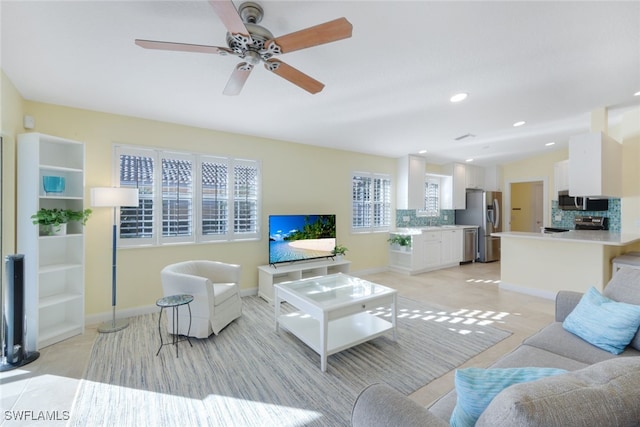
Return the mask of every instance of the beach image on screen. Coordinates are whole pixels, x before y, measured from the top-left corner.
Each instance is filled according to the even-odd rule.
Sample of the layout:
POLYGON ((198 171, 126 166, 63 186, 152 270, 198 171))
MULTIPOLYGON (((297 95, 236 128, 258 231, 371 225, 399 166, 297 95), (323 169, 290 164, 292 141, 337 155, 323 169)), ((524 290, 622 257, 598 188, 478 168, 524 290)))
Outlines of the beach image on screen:
POLYGON ((335 215, 274 215, 269 217, 269 264, 331 256, 336 243, 335 215))

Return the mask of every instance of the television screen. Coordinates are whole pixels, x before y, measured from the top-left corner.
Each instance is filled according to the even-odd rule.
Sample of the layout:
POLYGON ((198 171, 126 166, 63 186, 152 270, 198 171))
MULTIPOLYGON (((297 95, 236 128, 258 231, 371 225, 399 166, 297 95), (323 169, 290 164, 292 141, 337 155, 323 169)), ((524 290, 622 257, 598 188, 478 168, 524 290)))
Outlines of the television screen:
POLYGON ((269 264, 305 260, 332 256, 331 252, 336 244, 336 234, 335 215, 270 215, 269 220, 269 264))

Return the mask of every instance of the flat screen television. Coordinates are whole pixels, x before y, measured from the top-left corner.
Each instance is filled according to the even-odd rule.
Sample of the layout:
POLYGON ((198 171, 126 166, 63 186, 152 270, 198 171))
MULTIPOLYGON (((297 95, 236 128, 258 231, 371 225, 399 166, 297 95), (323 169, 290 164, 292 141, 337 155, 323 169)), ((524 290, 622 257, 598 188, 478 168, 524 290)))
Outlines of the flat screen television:
POLYGON ((269 264, 307 260, 317 258, 324 258, 333 256, 331 252, 336 245, 336 215, 269 215, 269 264))

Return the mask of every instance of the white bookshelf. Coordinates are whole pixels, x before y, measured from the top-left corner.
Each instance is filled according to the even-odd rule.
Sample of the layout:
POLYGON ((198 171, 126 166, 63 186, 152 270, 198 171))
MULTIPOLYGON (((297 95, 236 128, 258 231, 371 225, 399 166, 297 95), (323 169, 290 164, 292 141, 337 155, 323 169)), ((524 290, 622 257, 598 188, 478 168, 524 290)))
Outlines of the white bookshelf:
POLYGON ((328 260, 308 261, 301 261, 288 264, 264 265, 258 267, 259 281, 258 295, 270 303, 273 303, 274 295, 273 284, 299 280, 310 277, 321 276, 338 273, 349 274, 351 261, 327 259, 328 260))
POLYGON ((76 222, 69 222, 66 235, 46 236, 40 235, 39 226, 32 224, 31 216, 41 208, 71 209, 78 211, 84 210, 85 167, 85 147, 83 143, 38 133, 27 133, 18 136, 17 223, 17 251, 25 256, 25 297, 27 328, 27 350, 33 351, 82 333, 84 329, 84 285, 85 243, 83 226, 76 222), (48 175, 65 177, 65 190, 61 193, 44 193, 43 177, 48 175))

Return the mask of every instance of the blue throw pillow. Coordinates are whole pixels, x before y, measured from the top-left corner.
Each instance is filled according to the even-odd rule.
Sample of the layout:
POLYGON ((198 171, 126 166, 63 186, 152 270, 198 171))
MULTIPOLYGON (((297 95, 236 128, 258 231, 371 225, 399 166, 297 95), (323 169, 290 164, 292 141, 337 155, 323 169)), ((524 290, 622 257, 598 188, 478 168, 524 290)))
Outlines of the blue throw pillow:
POLYGON ((578 336, 591 344, 614 354, 620 354, 630 342, 640 327, 640 306, 614 301, 604 296, 595 288, 591 287, 574 309, 566 318, 563 324, 564 329, 578 336))
POLYGON ((472 427, 485 409, 491 403, 492 399, 504 389, 514 384, 535 380, 567 372, 566 370, 551 368, 526 367, 528 368, 495 368, 491 369, 473 368, 458 369, 455 373, 455 388, 457 395, 457 402, 450 420, 451 427, 472 427))

